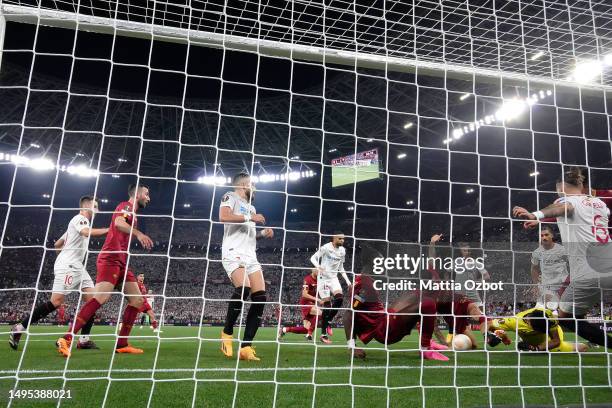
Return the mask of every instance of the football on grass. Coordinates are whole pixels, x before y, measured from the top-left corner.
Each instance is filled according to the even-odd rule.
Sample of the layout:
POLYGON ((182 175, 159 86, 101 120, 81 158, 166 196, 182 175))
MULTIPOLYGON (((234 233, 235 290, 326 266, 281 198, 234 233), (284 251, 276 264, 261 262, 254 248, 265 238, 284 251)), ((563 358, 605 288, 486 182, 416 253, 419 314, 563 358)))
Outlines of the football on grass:
POLYGON ((463 351, 471 349, 472 345, 472 343, 470 339, 467 335, 462 334, 458 334, 453 337, 452 344, 454 350, 459 351, 463 351))

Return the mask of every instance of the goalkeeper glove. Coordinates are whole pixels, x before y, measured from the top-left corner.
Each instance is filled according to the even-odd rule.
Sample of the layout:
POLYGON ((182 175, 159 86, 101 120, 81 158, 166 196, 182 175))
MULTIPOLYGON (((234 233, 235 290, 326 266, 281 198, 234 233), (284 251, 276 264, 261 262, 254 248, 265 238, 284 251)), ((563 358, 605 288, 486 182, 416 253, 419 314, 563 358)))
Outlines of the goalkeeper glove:
POLYGON ((492 333, 487 333, 487 344, 491 347, 495 347, 501 343, 502 341, 502 339, 494 334, 492 333))

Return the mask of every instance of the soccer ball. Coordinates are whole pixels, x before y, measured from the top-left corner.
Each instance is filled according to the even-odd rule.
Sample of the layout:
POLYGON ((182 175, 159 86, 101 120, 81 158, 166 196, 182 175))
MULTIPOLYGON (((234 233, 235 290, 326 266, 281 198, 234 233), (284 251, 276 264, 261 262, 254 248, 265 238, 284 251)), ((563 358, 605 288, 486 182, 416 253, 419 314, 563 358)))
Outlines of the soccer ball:
POLYGON ((472 343, 469 337, 463 334, 458 334, 454 336, 453 335, 452 345, 454 350, 459 351, 463 351, 471 349, 472 345, 472 343))

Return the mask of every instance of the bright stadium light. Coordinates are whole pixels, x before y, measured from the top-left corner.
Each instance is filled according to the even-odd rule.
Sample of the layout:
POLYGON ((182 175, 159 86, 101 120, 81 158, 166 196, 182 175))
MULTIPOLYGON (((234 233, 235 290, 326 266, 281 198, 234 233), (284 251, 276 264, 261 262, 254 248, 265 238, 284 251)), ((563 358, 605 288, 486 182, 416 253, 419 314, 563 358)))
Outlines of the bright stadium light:
POLYGON ((533 171, 535 172, 531 172, 529 175, 530 177, 534 177, 540 174, 539 173, 538 171, 533 171))
POLYGON ((191 206, 191 204, 189 203, 184 203, 183 206, 185 208, 190 208, 191 206))
POLYGON ((128 161, 126 160, 128 159, 123 158, 118 158, 118 161, 123 163, 128 161))
POLYGON ((412 200, 408 200, 410 201, 406 201, 406 205, 409 205, 410 206, 414 204, 414 201, 412 200))
POLYGON ((407 122, 403 127, 404 129, 408 129, 412 127, 413 125, 413 123, 411 122, 407 122))
POLYGON ((103 203, 108 203, 109 201, 108 199, 104 198, 103 197, 100 201, 103 203))
POLYGON ((120 175, 116 174, 111 174, 113 175, 110 177, 115 178, 117 179, 120 178, 120 175))
POLYGON ((44 198, 48 198, 47 199, 51 197, 50 195, 45 193, 46 194, 42 194, 43 199, 44 198))
POLYGON ((337 152, 337 149, 335 148, 331 148, 333 149, 329 149, 328 152, 328 153, 332 153, 337 152))
POLYGON ((470 93, 467 93, 463 94, 460 98, 459 97, 460 101, 463 101, 469 98, 471 95, 470 93))
POLYGON ((373 142, 375 140, 372 138, 368 138, 366 141, 369 143, 373 142))
POLYGON ((534 61, 540 58, 545 55, 545 52, 543 51, 539 51, 532 55, 530 59, 533 61, 534 61))
POLYGON ((300 156, 299 155, 295 155, 290 158, 292 160, 299 160, 300 158, 300 156))
POLYGON ((526 110, 527 106, 526 101, 517 99, 505 100, 502 106, 495 114, 495 117, 501 121, 509 121, 515 119, 519 116, 526 110))
POLYGON ((475 193, 473 192, 476 191, 472 188, 468 188, 467 190, 466 188, 466 193, 469 194, 475 193))
POLYGON ((346 208, 350 211, 353 211, 354 210, 354 206, 349 206, 346 208))
POLYGON ((99 173, 96 169, 91 169, 86 166, 82 164, 74 166, 67 166, 66 171, 70 174, 75 175, 79 177, 97 177, 99 173))
POLYGON ((612 65, 612 53, 608 54, 604 57, 604 64, 610 66, 612 65))
POLYGON ((297 208, 293 208, 289 211, 292 213, 297 213, 298 212, 297 208))
POLYGON ((30 147, 36 148, 40 148, 41 146, 39 144, 35 143, 30 143, 30 147))
POLYGON ((399 159, 402 159, 406 157, 408 155, 405 153, 401 153, 397 155, 398 160, 399 159))
POLYGON ((589 83, 595 80, 602 74, 603 70, 603 65, 600 61, 592 60, 590 61, 584 61, 577 64, 572 74, 572 78, 575 82, 583 84, 589 83))
POLYGON ((45 158, 38 158, 29 161, 28 166, 35 170, 40 171, 44 171, 51 170, 55 168, 55 164, 50 160, 45 158))

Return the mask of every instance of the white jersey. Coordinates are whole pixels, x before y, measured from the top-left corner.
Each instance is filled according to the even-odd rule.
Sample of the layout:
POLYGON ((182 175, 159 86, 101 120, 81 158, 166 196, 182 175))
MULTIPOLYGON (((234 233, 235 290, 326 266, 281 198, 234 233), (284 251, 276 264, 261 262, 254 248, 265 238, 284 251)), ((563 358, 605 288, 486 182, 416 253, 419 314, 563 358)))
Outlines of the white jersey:
POLYGON ((557 199, 558 203, 570 203, 574 208, 573 214, 569 216, 564 215, 556 218, 564 245, 567 249, 569 260, 571 281, 583 279, 592 279, 600 277, 600 273, 595 271, 588 263, 587 254, 589 247, 598 244, 609 242, 608 229, 609 210, 604 202, 598 198, 585 195, 572 195, 557 199))
POLYGON ((563 284, 567 280, 569 273, 567 266, 568 258, 566 249, 560 244, 554 243, 552 248, 548 250, 540 245, 532 254, 531 261, 533 265, 538 265, 541 272, 541 283, 544 285, 551 285, 555 286, 563 284))
POLYGON ((71 267, 82 269, 84 268, 83 262, 88 248, 88 237, 81 236, 80 233, 84 228, 89 228, 90 224, 89 219, 79 213, 78 215, 74 216, 69 223, 66 231, 60 239, 64 239, 64 245, 57 258, 54 265, 54 269, 65 269, 71 267))
POLYGON ((151 295, 149 295, 145 297, 145 298, 151 308, 152 309, 153 309, 153 305, 155 297, 151 295))
POLYGON ((337 278, 337 273, 345 271, 344 266, 346 251, 343 245, 337 248, 330 242, 321 247, 311 258, 311 261, 315 267, 319 266, 324 270, 319 273, 319 279, 322 280, 337 278))
MULTIPOLYGON (((256 246, 256 224, 252 221, 242 223, 229 223, 224 225, 224 233, 222 247, 222 255, 225 257, 237 253, 255 256, 256 246)), ((221 201, 220 207, 229 207, 234 215, 256 215, 255 207, 234 192, 228 192, 223 197, 221 201)))

